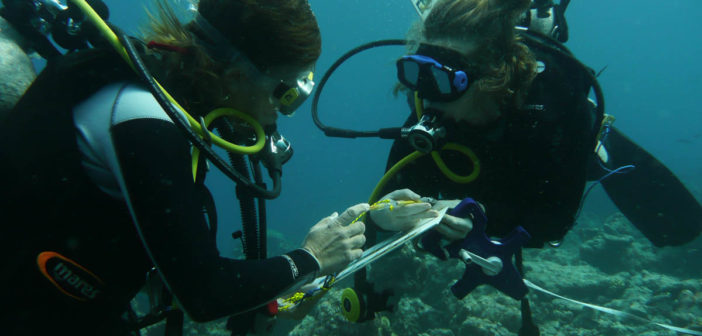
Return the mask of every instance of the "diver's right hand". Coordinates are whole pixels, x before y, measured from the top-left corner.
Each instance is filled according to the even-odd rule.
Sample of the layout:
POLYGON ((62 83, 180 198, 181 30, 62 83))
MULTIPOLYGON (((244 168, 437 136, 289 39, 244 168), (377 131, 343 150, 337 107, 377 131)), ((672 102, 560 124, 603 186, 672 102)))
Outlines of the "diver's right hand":
POLYGON ((364 235, 365 229, 364 223, 360 222, 350 223, 355 219, 370 208, 368 204, 362 203, 349 208, 340 215, 335 212, 330 216, 323 219, 311 228, 307 235, 303 244, 303 248, 311 252, 320 264, 320 275, 327 275, 341 270, 352 261, 360 257, 363 252, 361 248, 365 243, 366 239, 364 235))

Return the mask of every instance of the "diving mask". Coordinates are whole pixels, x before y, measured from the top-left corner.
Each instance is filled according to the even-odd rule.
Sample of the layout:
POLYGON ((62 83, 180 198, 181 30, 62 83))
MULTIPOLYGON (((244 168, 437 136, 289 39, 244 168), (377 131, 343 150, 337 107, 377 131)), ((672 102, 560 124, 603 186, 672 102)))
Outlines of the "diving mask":
POLYGON ((287 116, 292 115, 299 106, 310 96, 315 84, 313 80, 313 72, 310 71, 304 76, 297 79, 295 85, 290 85, 282 81, 277 85, 272 95, 279 103, 278 111, 287 116))
POLYGON ((418 92, 420 98, 432 101, 452 101, 458 99, 469 87, 475 79, 463 70, 457 68, 468 68, 460 61, 453 61, 459 66, 453 67, 448 65, 449 58, 462 60, 462 55, 455 51, 441 47, 425 44, 421 44, 416 54, 401 57, 396 63, 398 76, 398 80, 404 85, 414 91, 418 92), (442 57, 447 53, 449 57, 442 57))

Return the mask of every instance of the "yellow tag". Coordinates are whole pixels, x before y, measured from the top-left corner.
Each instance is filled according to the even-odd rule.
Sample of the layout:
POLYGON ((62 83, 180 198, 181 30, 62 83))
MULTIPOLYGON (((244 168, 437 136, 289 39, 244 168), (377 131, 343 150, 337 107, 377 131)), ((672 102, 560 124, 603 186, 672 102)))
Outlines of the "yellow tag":
POLYGON ((299 96, 298 88, 294 87, 288 90, 284 93, 280 99, 281 104, 285 106, 289 106, 294 103, 295 99, 296 101, 299 96))

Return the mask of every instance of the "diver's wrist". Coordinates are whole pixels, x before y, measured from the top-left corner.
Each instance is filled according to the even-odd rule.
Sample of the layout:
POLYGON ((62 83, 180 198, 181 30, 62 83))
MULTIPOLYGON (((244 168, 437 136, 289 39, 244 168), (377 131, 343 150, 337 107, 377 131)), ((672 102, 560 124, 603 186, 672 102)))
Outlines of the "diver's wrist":
POLYGON ((308 250, 304 248, 299 248, 283 255, 283 257, 287 257, 293 276, 293 280, 298 280, 311 274, 313 279, 317 275, 321 268, 318 259, 308 250))
POLYGON ((307 248, 305 247, 300 248, 300 249, 308 254, 309 254, 309 256, 313 258, 317 265, 317 269, 318 271, 321 270, 321 263, 317 257, 307 248))

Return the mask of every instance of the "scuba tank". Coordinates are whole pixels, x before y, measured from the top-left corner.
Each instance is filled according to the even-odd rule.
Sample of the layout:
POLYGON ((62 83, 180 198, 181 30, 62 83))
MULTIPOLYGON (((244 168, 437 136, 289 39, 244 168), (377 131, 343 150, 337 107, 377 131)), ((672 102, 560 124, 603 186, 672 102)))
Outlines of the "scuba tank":
POLYGON ((568 26, 564 14, 571 0, 561 0, 558 4, 554 4, 553 0, 533 0, 531 8, 523 15, 519 25, 528 28, 529 31, 536 32, 554 39, 562 43, 568 42, 569 34, 568 26))
POLYGON ((36 74, 30 58, 27 53, 27 40, 5 19, 0 16, 0 56, 0 78, 3 78, 4 83, 0 91, 0 120, 1 122, 14 106, 35 78, 36 74))

